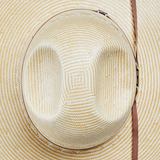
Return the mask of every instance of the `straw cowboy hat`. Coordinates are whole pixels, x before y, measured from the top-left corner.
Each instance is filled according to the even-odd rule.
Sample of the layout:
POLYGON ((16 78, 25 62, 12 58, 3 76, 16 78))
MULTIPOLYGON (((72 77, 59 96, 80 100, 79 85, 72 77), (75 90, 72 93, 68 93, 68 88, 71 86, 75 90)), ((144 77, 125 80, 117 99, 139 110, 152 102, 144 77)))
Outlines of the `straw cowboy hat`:
POLYGON ((158 16, 158 1, 149 1, 139 0, 126 1, 122 0, 76 1, 69 0, 63 1, 33 1, 19 1, 1 0, 0 11, 0 106, 1 128, 1 142, 0 159, 4 160, 13 159, 17 160, 26 159, 37 160, 64 159, 83 159, 87 160, 92 159, 108 160, 127 159, 153 159, 157 160, 159 157, 159 101, 160 97, 159 88, 159 73, 160 69, 158 53, 159 53, 158 16))

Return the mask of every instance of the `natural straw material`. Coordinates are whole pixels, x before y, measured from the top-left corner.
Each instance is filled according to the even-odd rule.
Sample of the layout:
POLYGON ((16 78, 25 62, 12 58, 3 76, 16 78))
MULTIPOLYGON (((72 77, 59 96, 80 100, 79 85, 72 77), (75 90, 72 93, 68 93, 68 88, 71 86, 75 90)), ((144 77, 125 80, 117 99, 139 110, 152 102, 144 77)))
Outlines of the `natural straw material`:
POLYGON ((38 31, 31 42, 25 56, 22 73, 22 84, 23 96, 29 116, 38 130, 48 139, 52 142, 66 148, 79 149, 84 149, 94 147, 106 141, 118 132, 124 123, 130 112, 135 98, 136 86, 137 79, 136 74, 136 66, 134 58, 134 54, 128 40, 119 27, 111 20, 107 17, 97 12, 82 10, 70 10, 62 13, 55 16, 42 26, 38 31))
MULTIPOLYGON (((91 159, 108 160, 112 159, 115 160, 119 159, 128 160, 132 158, 132 117, 130 115, 122 129, 109 141, 95 148, 82 151, 76 151, 63 149, 47 142, 44 138, 40 136, 31 123, 27 115, 26 114, 22 98, 20 85, 21 83, 21 68, 25 52, 32 37, 39 27, 48 19, 54 15, 62 11, 73 8, 81 8, 100 9, 108 12, 110 17, 116 21, 126 33, 131 43, 132 47, 134 47, 134 34, 132 9, 130 1, 126 0, 118 0, 114 1, 110 0, 104 1, 101 0, 97 1, 85 0, 87 1, 75 1, 69 0, 61 1, 57 0, 53 1, 41 1, 43 0, 36 1, 32 0, 28 1, 15 0, 17 1, 1 0, 0 5, 0 106, 1 128, 1 138, 0 159, 4 160, 39 159, 44 160, 49 159, 74 159, 78 160, 83 159, 87 160, 91 159)), ((159 90, 160 83, 159 82, 160 69, 159 62, 159 37, 159 1, 141 0, 137 0, 138 20, 138 47, 139 69, 139 85, 137 99, 137 105, 139 128, 139 145, 138 160, 153 159, 157 160, 159 157, 159 109, 160 104, 159 99, 160 95, 159 90)))

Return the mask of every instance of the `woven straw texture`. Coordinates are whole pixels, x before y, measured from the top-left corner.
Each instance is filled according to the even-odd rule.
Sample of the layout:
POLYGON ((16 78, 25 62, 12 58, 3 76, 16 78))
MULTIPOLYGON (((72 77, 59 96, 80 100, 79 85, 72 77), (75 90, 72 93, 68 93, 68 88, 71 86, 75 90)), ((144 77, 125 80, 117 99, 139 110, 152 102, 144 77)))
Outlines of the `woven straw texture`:
MULTIPOLYGON (((111 140, 97 147, 91 149, 80 151, 76 151, 67 149, 63 149, 50 143, 40 135, 31 123, 26 113, 21 92, 21 69, 23 60, 27 46, 33 35, 36 31, 44 22, 55 14, 67 9, 78 8, 101 9, 108 12, 111 18, 117 22, 125 32, 130 41, 133 48, 134 48, 134 38, 133 19, 131 2, 126 0, 106 1, 101 0, 94 2, 90 0, 82 1, 75 1, 71 0, 59 1, 58 0, 52 1, 16 0, 17 1, 1 0, 0 3, 0 103, 1 131, 1 138, 0 159, 5 160, 13 159, 14 160, 29 159, 33 160, 60 159, 73 159, 78 160, 83 159, 87 160, 92 159, 108 160, 112 159, 115 160, 120 159, 129 160, 132 156, 132 117, 130 115, 123 127, 111 140)), ((139 129, 139 151, 138 156, 140 160, 149 159, 157 160, 160 156, 159 149, 159 135, 160 95, 159 90, 160 86, 159 82, 160 66, 159 62, 160 60, 159 53, 160 49, 159 44, 160 39, 159 16, 159 2, 155 0, 150 1, 148 0, 137 0, 138 18, 138 26, 139 38, 138 47, 139 69, 140 73, 138 94, 137 98, 137 102, 139 129)), ((60 66, 57 60, 57 71, 60 66)))
POLYGON ((28 48, 23 67, 23 76, 22 83, 23 95, 28 112, 36 127, 51 141, 67 148, 81 149, 90 148, 104 142, 113 136, 117 130, 121 128, 129 114, 135 97, 136 87, 136 67, 133 52, 130 45, 121 30, 108 18, 103 15, 96 12, 84 10, 73 10, 62 13, 58 16, 54 17, 39 30, 28 48))

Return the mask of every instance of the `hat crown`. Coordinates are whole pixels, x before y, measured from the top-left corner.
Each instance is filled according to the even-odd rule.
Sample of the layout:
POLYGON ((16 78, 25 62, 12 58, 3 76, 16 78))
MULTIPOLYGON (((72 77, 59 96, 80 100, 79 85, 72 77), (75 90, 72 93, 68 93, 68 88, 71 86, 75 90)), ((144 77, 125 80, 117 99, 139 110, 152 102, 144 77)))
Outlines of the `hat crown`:
POLYGON ((118 26, 102 14, 86 10, 74 10, 59 14, 51 19, 41 27, 34 37, 29 46, 26 53, 23 66, 22 81, 22 88, 25 105, 30 118, 38 130, 49 140, 54 143, 63 147, 77 149, 83 149, 92 147, 104 142, 113 136, 121 127, 130 113, 134 98, 136 86, 136 72, 133 54, 130 44, 124 34, 118 26))

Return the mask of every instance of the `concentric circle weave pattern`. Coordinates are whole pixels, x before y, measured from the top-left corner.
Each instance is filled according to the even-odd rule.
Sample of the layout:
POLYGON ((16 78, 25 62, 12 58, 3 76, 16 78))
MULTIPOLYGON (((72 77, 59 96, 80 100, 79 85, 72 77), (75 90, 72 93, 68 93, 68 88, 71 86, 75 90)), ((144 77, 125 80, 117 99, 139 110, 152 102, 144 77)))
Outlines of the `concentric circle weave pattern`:
MULTIPOLYGON (((32 37, 39 27, 48 19, 54 15, 68 9, 75 8, 79 8, 100 9, 108 12, 109 16, 117 22, 124 31, 132 45, 134 48, 134 34, 132 9, 131 2, 127 0, 100 0, 96 1, 90 0, 61 0, 44 0, 1 0, 0 3, 0 127, 1 138, 0 153, 0 159, 3 160, 132 160, 132 119, 131 114, 122 128, 112 139, 94 148, 81 151, 75 151, 59 147, 50 143, 40 135, 30 121, 26 114, 21 92, 21 70, 24 56, 28 45, 32 37)), ((144 160, 148 159, 155 160, 159 159, 160 152, 159 145, 159 124, 160 94, 159 90, 160 82, 160 67, 159 63, 160 59, 159 54, 160 48, 159 44, 160 40, 159 29, 159 10, 160 2, 157 0, 137 0, 138 36, 139 80, 139 85, 137 99, 137 105, 139 129, 139 141, 138 160, 144 160)))
POLYGON ((59 145, 67 148, 80 149, 90 148, 100 144, 113 136, 122 126, 131 111, 136 89, 136 68, 132 50, 130 45, 122 31, 108 18, 98 13, 92 11, 82 10, 72 10, 60 14, 48 21, 37 33, 31 42, 26 54, 23 67, 22 89, 27 111, 34 124, 40 132, 52 142, 59 145))

